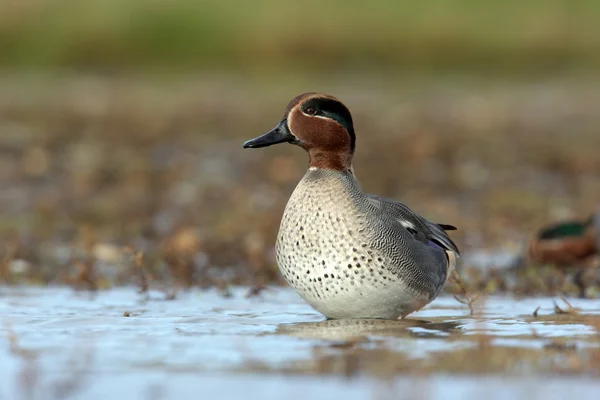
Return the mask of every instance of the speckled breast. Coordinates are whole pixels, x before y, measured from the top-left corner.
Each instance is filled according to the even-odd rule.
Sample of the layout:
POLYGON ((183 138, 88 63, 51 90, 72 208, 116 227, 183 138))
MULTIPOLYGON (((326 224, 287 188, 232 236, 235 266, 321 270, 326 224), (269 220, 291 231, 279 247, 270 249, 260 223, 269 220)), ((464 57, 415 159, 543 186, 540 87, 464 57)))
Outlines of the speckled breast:
POLYGON ((288 283, 312 306, 325 315, 332 318, 355 317, 373 317, 394 318, 402 314, 406 307, 416 299, 415 294, 407 292, 390 266, 390 261, 382 251, 375 246, 370 238, 368 222, 357 206, 350 186, 345 181, 322 175, 315 177, 309 173, 298 185, 289 200, 282 218, 276 245, 276 259, 281 272, 288 283))

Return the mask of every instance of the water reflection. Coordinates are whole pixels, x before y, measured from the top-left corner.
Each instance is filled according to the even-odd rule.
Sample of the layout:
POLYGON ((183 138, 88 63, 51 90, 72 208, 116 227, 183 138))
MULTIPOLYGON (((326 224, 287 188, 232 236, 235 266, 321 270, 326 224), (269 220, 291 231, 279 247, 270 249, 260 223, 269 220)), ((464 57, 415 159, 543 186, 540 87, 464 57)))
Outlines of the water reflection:
MULTIPOLYGON (((303 302, 293 291, 284 288, 265 291, 258 297, 246 298, 247 288, 234 288, 228 298, 215 291, 193 291, 181 293, 173 301, 155 301, 159 292, 146 301, 131 287, 98 292, 95 298, 64 288, 0 288, 0 343, 0 374, 8 384, 0 385, 0 398, 19 399, 24 390, 23 379, 33 377, 41 395, 30 398, 44 398, 45 388, 70 379, 85 370, 86 385, 74 383, 85 399, 115 397, 131 389, 112 385, 116 381, 143 389, 159 374, 165 379, 156 381, 170 399, 172 381, 191 388, 212 374, 238 381, 241 374, 251 374, 264 383, 272 373, 352 375, 359 371, 368 374, 413 373, 414 367, 427 374, 461 371, 466 374, 486 372, 517 373, 516 366, 532 373, 551 373, 555 365, 572 374, 586 375, 600 364, 600 302, 592 300, 572 300, 572 313, 557 314, 552 298, 513 299, 494 296, 484 299, 475 315, 448 295, 439 298, 426 308, 404 320, 326 320, 303 302)), ((236 394, 233 386, 223 388, 227 393, 236 394)))
POLYGON ((412 336, 437 338, 446 336, 451 333, 460 333, 461 322, 455 321, 447 321, 441 322, 416 319, 394 320, 367 319, 359 320, 327 320, 315 322, 304 322, 278 325, 275 333, 303 338, 334 340, 349 339, 362 336, 383 336, 393 338, 412 336))

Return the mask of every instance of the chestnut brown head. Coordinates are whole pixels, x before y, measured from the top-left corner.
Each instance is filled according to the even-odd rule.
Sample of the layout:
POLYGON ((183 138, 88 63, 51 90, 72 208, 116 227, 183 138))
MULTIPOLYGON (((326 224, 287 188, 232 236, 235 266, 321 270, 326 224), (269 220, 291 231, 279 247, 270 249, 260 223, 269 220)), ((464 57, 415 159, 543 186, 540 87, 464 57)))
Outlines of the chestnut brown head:
POLYGON ((350 169, 355 146, 355 134, 351 115, 348 109, 335 97, 317 93, 305 93, 293 99, 287 106, 283 119, 275 128, 261 136, 250 140, 244 143, 244 148, 258 148, 286 142, 300 146, 309 153, 310 167, 340 170, 350 169))

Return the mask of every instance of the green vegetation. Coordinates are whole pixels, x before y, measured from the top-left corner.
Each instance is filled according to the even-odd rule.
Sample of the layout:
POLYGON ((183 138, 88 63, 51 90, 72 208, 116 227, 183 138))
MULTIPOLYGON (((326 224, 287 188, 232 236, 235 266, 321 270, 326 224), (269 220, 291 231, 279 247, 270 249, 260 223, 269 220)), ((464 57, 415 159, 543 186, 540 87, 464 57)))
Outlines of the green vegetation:
POLYGON ((354 69, 375 68, 395 71, 407 69, 429 70, 462 69, 492 72, 526 72, 559 71, 600 67, 600 3, 592 0, 511 0, 499 2, 467 0, 428 0, 419 2, 386 0, 371 2, 349 0, 286 2, 267 0, 252 2, 241 0, 229 1, 155 0, 53 1, 35 0, 24 2, 1 0, 0 5, 0 65, 7 67, 28 67, 87 68, 105 70, 128 68, 188 70, 221 69, 248 71, 274 71, 288 68, 326 70, 343 68, 354 69))

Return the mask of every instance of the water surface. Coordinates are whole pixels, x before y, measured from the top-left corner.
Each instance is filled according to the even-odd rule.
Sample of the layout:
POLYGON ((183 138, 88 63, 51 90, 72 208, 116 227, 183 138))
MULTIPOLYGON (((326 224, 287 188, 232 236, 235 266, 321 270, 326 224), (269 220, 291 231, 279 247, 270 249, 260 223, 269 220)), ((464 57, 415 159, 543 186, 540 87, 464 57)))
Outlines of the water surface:
POLYGON ((151 399, 211 398, 219 393, 232 398, 370 398, 397 398, 397 392, 412 393, 419 398, 462 398, 486 395, 487 399, 514 398, 560 398, 566 395, 592 399, 600 387, 593 379, 593 357, 600 345, 600 302, 593 300, 569 300, 574 310, 556 298, 533 298, 517 300, 506 297, 489 297, 478 302, 474 314, 450 296, 441 297, 421 311, 410 316, 410 321, 327 321, 303 302, 293 291, 285 288, 268 288, 257 297, 246 297, 249 288, 234 288, 228 297, 214 290, 182 292, 173 300, 165 300, 161 292, 152 292, 148 301, 133 288, 122 288, 90 294, 65 288, 4 288, 0 289, 0 341, 0 375, 4 377, 0 390, 0 399, 42 399, 51 398, 102 399, 108 398, 151 399), (567 367, 567 376, 547 378, 549 373, 564 371, 567 367))

